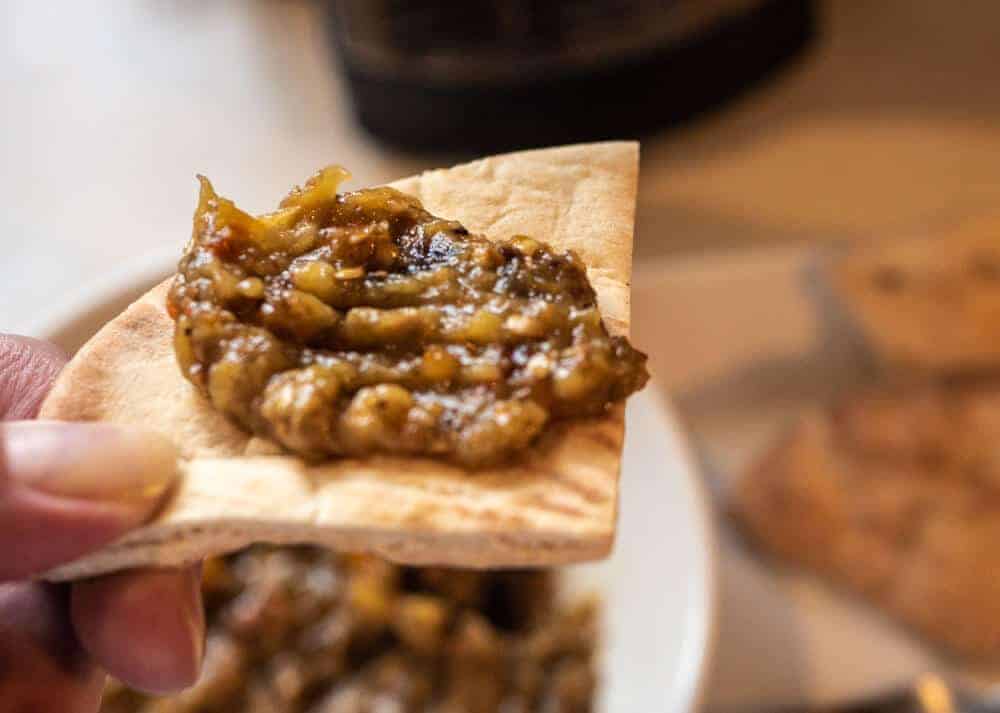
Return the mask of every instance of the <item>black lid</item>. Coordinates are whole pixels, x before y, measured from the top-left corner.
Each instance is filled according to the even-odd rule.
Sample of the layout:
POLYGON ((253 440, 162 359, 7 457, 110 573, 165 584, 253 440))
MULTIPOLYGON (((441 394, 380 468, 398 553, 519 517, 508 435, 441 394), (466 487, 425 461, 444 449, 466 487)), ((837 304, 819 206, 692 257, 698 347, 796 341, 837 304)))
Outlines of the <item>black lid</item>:
POLYGON ((347 0, 329 0, 328 23, 361 124, 378 137, 410 149, 489 151, 639 135, 690 119, 745 92, 802 51, 815 33, 814 0, 722 0, 694 5, 716 9, 681 16, 689 0, 650 2, 646 0, 562 0, 517 0, 452 3, 435 0, 366 0, 364 5, 347 0), (557 12, 570 6, 577 13, 569 23, 557 12))

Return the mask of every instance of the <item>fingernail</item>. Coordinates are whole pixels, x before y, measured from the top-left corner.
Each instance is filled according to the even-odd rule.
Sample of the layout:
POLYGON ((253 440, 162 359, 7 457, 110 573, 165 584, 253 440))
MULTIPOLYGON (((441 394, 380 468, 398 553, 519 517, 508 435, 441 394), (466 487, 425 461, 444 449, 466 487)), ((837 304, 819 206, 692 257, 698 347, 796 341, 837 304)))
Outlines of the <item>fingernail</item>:
POLYGON ((74 423, 51 421, 23 421, 0 424, 0 444, 5 462, 0 468, 0 474, 35 491, 60 497, 119 503, 151 503, 159 500, 174 483, 177 473, 177 450, 167 438, 153 432, 105 423, 74 423))

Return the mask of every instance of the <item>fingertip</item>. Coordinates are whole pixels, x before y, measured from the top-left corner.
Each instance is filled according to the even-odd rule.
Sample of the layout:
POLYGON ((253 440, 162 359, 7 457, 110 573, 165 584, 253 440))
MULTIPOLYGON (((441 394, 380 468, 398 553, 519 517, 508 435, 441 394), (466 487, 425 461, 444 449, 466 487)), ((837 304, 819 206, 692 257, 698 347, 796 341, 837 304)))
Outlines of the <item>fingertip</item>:
POLYGON ((125 572, 74 583, 71 596, 71 616, 78 638, 93 658, 111 674, 131 687, 151 693, 161 694, 176 691, 192 685, 199 676, 204 650, 204 616, 198 567, 185 569, 150 569, 125 572))
POLYGON ((169 440, 158 434, 108 423, 68 423, 49 421, 0 422, 0 551, 18 553, 17 557, 0 558, 0 580, 23 578, 72 560, 113 540, 152 517, 171 493, 178 477, 177 450, 169 440))
POLYGON ((62 498, 131 506, 139 517, 144 517, 158 505, 177 479, 178 451, 171 441, 157 432, 106 422, 70 422, 30 420, 3 423, 0 428, 5 455, 2 474, 12 482, 35 491, 62 498))

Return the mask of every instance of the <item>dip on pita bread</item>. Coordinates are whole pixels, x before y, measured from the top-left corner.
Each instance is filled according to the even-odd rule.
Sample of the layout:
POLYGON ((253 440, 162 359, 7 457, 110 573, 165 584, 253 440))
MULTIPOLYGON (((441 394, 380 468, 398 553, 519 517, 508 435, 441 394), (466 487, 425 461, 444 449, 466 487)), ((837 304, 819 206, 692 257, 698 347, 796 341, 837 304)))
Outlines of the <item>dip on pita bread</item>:
POLYGON ((174 346, 181 371, 215 407, 240 426, 313 461, 332 456, 368 456, 377 452, 444 457, 473 468, 508 460, 533 443, 550 420, 598 416, 646 383, 645 355, 632 348, 626 337, 608 335, 580 257, 521 234, 495 241, 471 233, 458 222, 435 217, 414 197, 387 186, 338 194, 347 171, 331 165, 291 192, 273 213, 254 218, 220 196, 203 176, 193 233, 168 294, 167 309, 175 321, 174 346))
MULTIPOLYGON (((45 575, 58 580, 141 566, 173 566, 238 549, 252 543, 310 543, 342 551, 375 553, 398 563, 477 567, 547 566, 600 558, 609 554, 614 538, 625 418, 623 404, 617 402, 596 416, 554 420, 518 459, 477 469, 471 478, 467 467, 429 454, 383 453, 308 461, 270 438, 248 432, 221 413, 178 369, 173 337, 176 327, 165 306, 172 278, 150 290, 86 343, 61 373, 41 409, 40 418, 106 421, 156 430, 172 440, 181 453, 179 485, 156 519, 103 549, 45 575)), ((502 243, 520 235, 543 236, 555 252, 574 251, 583 263, 609 336, 627 336, 629 321, 629 292, 639 145, 628 142, 608 142, 511 153, 395 181, 391 187, 418 200, 430 214, 447 216, 490 241, 502 243)))

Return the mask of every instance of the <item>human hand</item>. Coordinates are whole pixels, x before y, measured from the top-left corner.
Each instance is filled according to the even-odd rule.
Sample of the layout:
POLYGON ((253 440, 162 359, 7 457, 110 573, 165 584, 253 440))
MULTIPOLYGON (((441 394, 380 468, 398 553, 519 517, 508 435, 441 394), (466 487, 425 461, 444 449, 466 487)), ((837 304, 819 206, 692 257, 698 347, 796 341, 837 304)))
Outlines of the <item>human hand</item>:
POLYGON ((194 568, 130 571, 62 585, 23 580, 113 541, 151 516, 167 494, 176 476, 176 452, 169 442, 155 434, 102 424, 31 421, 65 359, 54 346, 36 340, 0 334, 0 713, 30 712, 93 713, 98 710, 106 671, 134 687, 152 692, 166 692, 186 687, 197 679, 203 651, 204 624, 198 571, 194 568))

